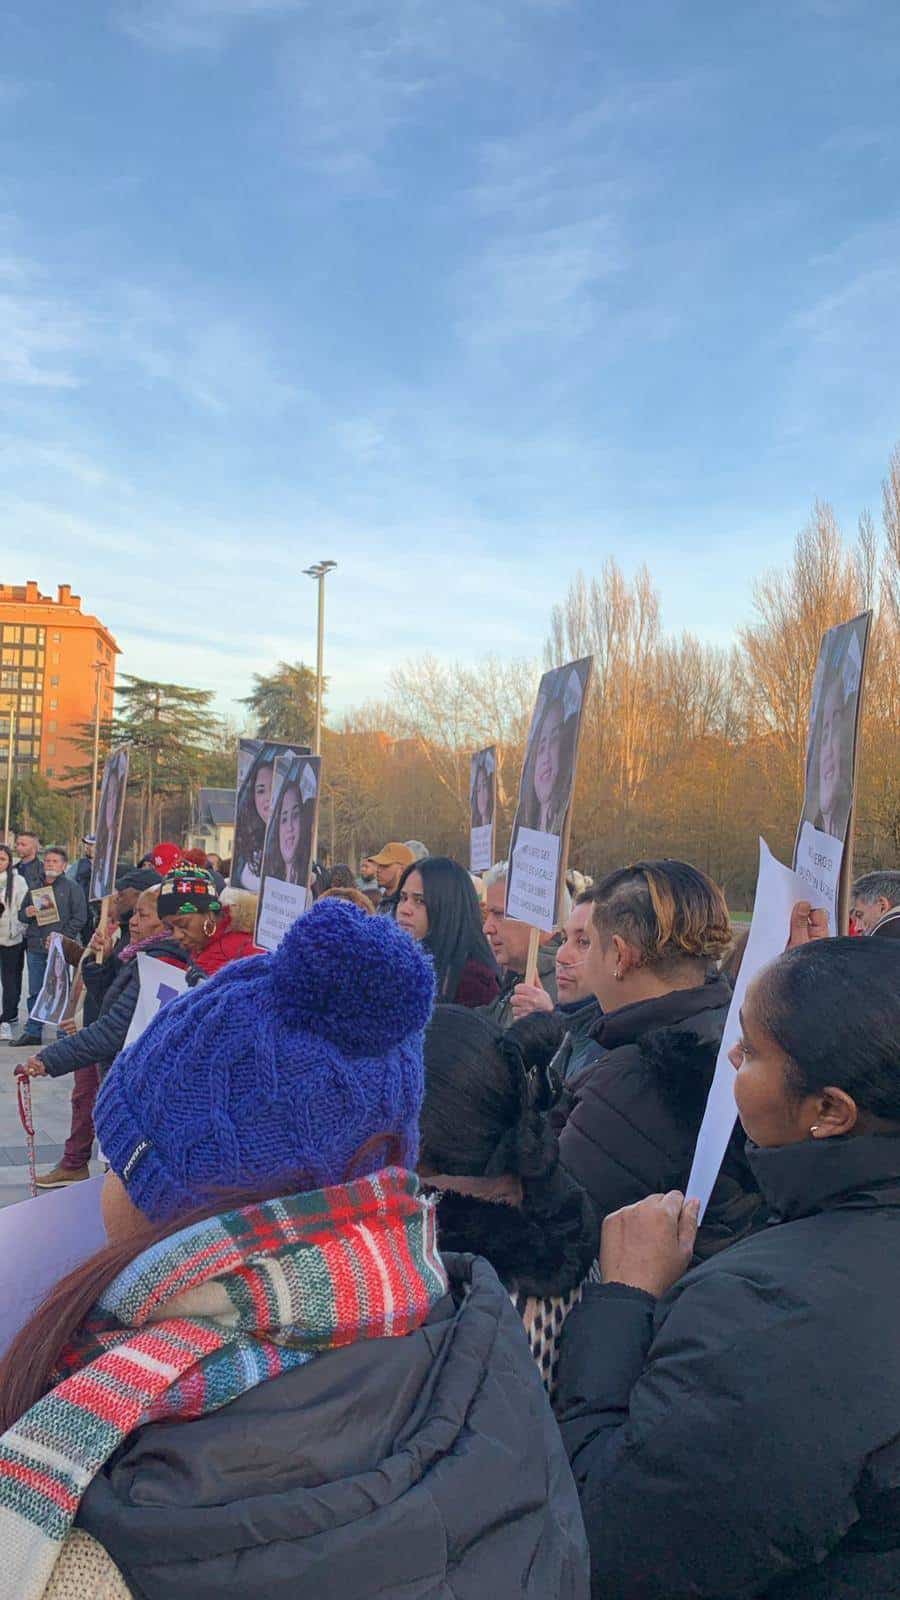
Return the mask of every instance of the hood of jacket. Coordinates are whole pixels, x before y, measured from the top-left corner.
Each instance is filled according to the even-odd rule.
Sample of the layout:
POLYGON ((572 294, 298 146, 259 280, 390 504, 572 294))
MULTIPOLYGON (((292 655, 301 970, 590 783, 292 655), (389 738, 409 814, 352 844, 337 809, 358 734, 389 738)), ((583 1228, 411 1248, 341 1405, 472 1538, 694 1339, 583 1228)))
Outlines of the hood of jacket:
POLYGON ((831 1210, 900 1207, 900 1133, 836 1137, 764 1149, 748 1141, 746 1151, 749 1164, 776 1222, 785 1222, 831 1210))
POLYGON ((595 1211, 583 1189, 561 1168, 550 1179, 540 1182, 525 1180, 523 1206, 517 1207, 445 1189, 438 1204, 438 1231, 441 1250, 477 1253, 490 1262, 507 1290, 541 1298, 567 1294, 583 1281, 599 1250, 599 1228, 595 1211))
POLYGON ((404 1338, 363 1341, 320 1356, 198 1421, 149 1425, 135 1434, 84 1495, 77 1522, 104 1545, 132 1590, 144 1600, 297 1600, 301 1596, 340 1596, 342 1600, 370 1600, 375 1593, 419 1600, 491 1595, 491 1600, 587 1600, 589 1588, 586 1547, 577 1496, 554 1419, 512 1302, 486 1261, 446 1257, 452 1289, 422 1328, 404 1338))
POLYGON ((192 967, 205 976, 211 976, 231 961, 259 953, 259 949, 254 943, 250 933, 234 926, 230 909, 226 908, 209 943, 193 957, 192 967))

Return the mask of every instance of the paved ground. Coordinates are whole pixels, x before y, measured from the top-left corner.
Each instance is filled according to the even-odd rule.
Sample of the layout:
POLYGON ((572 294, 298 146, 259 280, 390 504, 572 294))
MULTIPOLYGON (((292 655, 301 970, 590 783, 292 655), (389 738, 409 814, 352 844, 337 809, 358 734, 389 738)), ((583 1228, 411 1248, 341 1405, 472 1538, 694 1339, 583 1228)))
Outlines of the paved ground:
MULTIPOLYGON (((16 1050, 0 1042, 0 1207, 29 1197, 26 1137, 19 1118, 14 1075, 16 1065, 30 1056, 30 1049, 16 1050)), ((32 1099, 38 1172, 54 1167, 60 1158, 69 1129, 72 1076, 59 1079, 41 1078, 32 1081, 32 1099)), ((45 1043, 56 1037, 56 1029, 47 1028, 44 1032, 45 1043)), ((92 1172, 102 1171, 96 1161, 91 1168, 92 1172)))

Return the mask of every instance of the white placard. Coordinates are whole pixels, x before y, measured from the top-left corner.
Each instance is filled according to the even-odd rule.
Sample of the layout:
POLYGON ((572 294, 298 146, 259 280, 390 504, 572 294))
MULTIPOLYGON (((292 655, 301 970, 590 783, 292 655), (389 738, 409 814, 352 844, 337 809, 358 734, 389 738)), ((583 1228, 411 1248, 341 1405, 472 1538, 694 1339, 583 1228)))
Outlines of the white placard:
POLYGON ((796 873, 803 880, 804 890, 801 898, 809 899, 811 903, 828 911, 830 932, 835 933, 839 926, 839 900, 840 878, 844 849, 843 841, 815 828, 811 822, 803 820, 796 847, 796 873))
POLYGON ((727 1056, 740 1037, 739 1013, 748 987, 758 972, 785 950, 789 940, 792 907, 799 901, 808 900, 821 906, 823 901, 816 898, 800 874, 784 866, 774 858, 764 840, 760 839, 760 861, 753 915, 747 943, 728 1014, 686 1191, 687 1197, 701 1200, 701 1221, 715 1185, 737 1116, 734 1094, 735 1071, 727 1056))
POLYGON ((139 952, 136 958, 138 963, 140 988, 136 1008, 123 1047, 127 1048, 138 1038, 163 1007, 186 992, 188 988, 185 971, 145 952, 139 952))
POLYGON ((265 950, 272 951, 276 949, 284 935, 296 920, 308 910, 312 903, 312 895, 305 885, 287 883, 268 876, 264 881, 261 904, 254 941, 265 950))
POLYGON ((97 1177, 0 1209, 0 1355, 51 1289, 70 1271, 107 1243, 99 1205, 103 1178, 97 1177))
POLYGON ((479 873, 487 871, 492 865, 494 828, 492 824, 470 829, 470 872, 479 873))
POLYGON ((516 838, 509 877, 506 914, 547 932, 552 932, 557 922, 557 887, 560 845, 560 836, 521 827, 516 838))

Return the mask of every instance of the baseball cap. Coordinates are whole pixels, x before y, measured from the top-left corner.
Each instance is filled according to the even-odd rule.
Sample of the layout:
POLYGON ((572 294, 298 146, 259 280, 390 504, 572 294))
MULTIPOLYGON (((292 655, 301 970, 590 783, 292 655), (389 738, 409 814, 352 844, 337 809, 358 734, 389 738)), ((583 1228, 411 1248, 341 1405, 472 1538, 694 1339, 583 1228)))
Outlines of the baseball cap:
POLYGON ((375 866, 384 866, 393 865, 405 867, 411 865, 416 859, 412 852, 404 843, 393 841, 386 844, 379 853, 368 858, 375 866))

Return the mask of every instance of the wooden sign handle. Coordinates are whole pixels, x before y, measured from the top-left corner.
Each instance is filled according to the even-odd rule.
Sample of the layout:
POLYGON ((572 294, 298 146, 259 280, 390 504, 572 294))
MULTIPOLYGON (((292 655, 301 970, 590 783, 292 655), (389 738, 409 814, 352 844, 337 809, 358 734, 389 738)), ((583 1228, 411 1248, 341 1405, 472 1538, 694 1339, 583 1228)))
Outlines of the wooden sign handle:
POLYGON ((101 934, 105 934, 109 922, 110 910, 112 895, 108 895, 103 898, 101 902, 101 907, 100 916, 98 924, 98 930, 101 934))
POLYGON ((524 982, 528 985, 533 986, 537 983, 537 974, 538 958, 541 930, 536 927, 531 927, 529 931, 529 942, 524 982))

